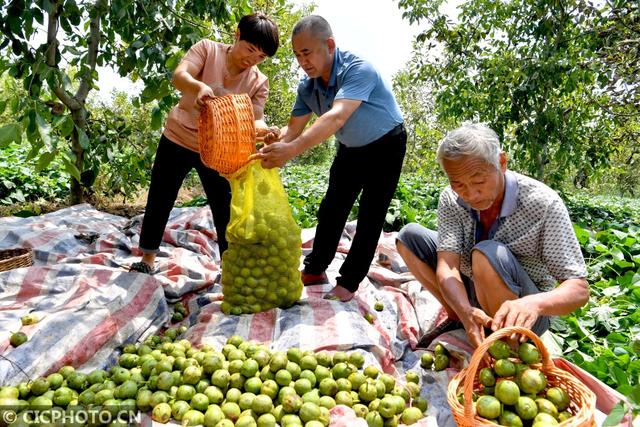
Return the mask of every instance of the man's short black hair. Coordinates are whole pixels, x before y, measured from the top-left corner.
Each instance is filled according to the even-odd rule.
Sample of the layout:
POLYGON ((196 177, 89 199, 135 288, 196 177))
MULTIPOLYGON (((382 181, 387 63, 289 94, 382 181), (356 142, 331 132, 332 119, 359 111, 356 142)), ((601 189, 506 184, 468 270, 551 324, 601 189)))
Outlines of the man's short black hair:
POLYGON ((269 57, 274 56, 279 46, 279 38, 278 27, 274 21, 262 13, 256 13, 242 17, 238 25, 240 37, 239 38, 258 47, 269 57))

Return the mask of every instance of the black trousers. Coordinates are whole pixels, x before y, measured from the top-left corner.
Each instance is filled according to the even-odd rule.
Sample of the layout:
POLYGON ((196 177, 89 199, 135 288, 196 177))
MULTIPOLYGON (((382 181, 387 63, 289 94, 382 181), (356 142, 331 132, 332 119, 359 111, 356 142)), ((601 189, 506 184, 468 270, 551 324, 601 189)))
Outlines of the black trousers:
POLYGON ((328 190, 320 205, 317 217, 318 221, 312 252, 304 259, 305 271, 312 274, 318 274, 325 270, 334 258, 345 225, 356 198, 361 194, 357 222, 356 233, 349 252, 339 272, 337 283, 353 293, 367 274, 377 246, 388 208, 396 189, 405 155, 407 135, 402 124, 379 139, 363 147, 350 148, 341 144, 331 167, 328 190))
POLYGON ((141 231, 139 247, 144 252, 157 252, 160 245, 167 222, 181 186, 187 174, 195 167, 199 176, 210 206, 216 229, 220 254, 224 252, 228 246, 225 235, 230 216, 231 192, 229 182, 215 171, 205 166, 200 159, 199 153, 192 151, 177 144, 162 135, 156 154, 152 171, 150 187, 141 231))

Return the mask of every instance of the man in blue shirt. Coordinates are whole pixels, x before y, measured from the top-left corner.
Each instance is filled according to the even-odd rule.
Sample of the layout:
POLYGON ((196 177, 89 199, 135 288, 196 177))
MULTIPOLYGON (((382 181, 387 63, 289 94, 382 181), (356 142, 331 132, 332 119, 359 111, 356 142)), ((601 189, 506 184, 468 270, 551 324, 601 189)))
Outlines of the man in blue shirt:
POLYGON ((346 221, 356 199, 360 195, 357 228, 349 253, 340 269, 336 285, 324 298, 349 301, 366 275, 375 252, 388 208, 398 182, 406 149, 406 135, 400 110, 390 88, 370 63, 350 53, 337 49, 330 25, 323 17, 313 15, 304 18, 297 23, 292 32, 293 51, 299 64, 307 75, 300 82, 296 101, 288 125, 281 130, 280 141, 265 145, 255 157, 261 158, 264 168, 281 167, 290 159, 335 135, 339 143, 338 151, 331 167, 328 190, 318 210, 318 223, 312 251, 305 259, 302 279, 306 286, 326 281, 325 271, 333 259, 346 221), (313 114, 319 117, 306 131, 305 129, 313 114))

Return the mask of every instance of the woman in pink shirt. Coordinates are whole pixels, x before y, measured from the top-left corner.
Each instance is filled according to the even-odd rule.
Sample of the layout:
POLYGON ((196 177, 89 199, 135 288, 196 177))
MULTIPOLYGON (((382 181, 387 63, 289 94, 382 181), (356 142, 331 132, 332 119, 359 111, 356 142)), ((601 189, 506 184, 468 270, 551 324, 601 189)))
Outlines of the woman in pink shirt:
POLYGON ((263 120, 263 111, 269 88, 267 77, 255 66, 275 54, 279 45, 278 25, 260 12, 242 17, 236 31, 234 45, 229 45, 208 40, 202 40, 191 47, 173 74, 172 83, 182 94, 180 101, 169 113, 157 151, 152 172, 150 187, 140 236, 139 247, 143 253, 141 261, 132 264, 129 270, 152 274, 154 263, 170 213, 182 183, 189 171, 195 168, 200 178, 213 215, 220 255, 227 249, 225 233, 229 220, 231 195, 228 181, 213 170, 206 167, 200 160, 197 133, 200 106, 209 98, 230 93, 247 93, 252 100, 257 131, 263 135, 269 131, 263 120))

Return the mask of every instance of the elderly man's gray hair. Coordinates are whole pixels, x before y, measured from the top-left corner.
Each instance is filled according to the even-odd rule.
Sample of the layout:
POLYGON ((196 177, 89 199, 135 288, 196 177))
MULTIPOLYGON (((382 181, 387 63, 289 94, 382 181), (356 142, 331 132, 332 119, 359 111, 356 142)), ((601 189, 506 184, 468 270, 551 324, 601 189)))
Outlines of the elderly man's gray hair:
POLYGON ((447 134, 440 142, 437 151, 437 159, 441 166, 443 159, 452 160, 464 156, 472 156, 480 158, 500 169, 500 164, 499 162, 501 150, 499 139, 496 133, 486 125, 477 123, 468 123, 463 125, 447 134))
POLYGON ((318 15, 310 15, 297 22, 292 31, 292 37, 300 33, 308 31, 316 38, 323 40, 325 40, 333 36, 332 30, 328 22, 322 17, 318 15))

